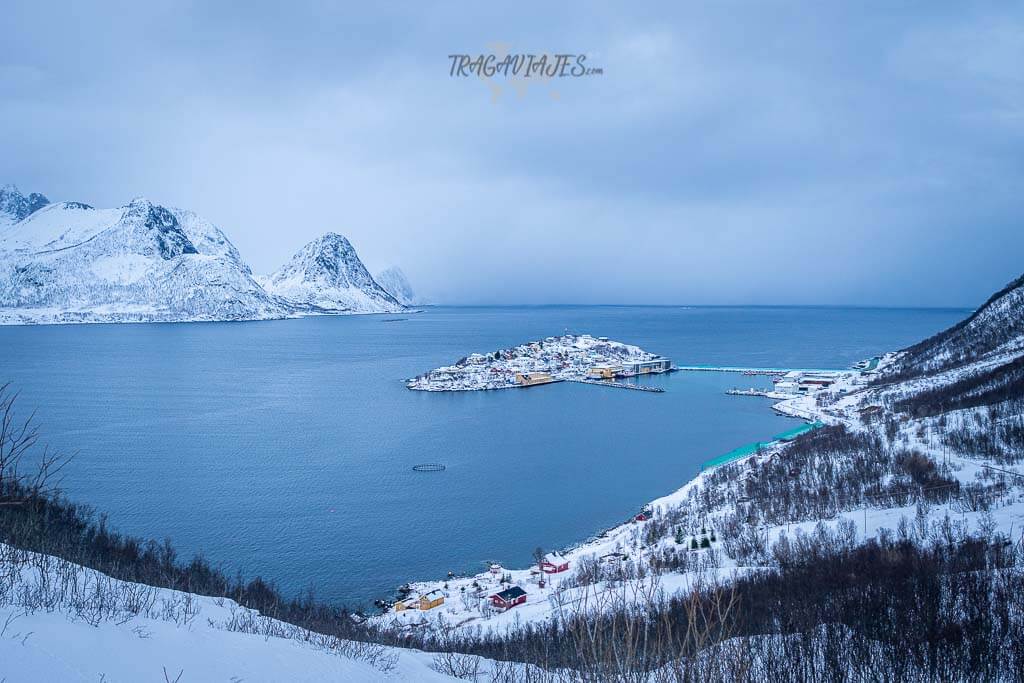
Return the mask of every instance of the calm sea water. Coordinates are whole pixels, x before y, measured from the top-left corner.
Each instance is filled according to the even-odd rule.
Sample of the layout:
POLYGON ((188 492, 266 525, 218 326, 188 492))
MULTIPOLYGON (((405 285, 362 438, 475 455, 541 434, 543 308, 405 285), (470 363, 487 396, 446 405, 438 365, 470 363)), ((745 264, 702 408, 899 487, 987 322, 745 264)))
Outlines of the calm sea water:
POLYGON ((528 564, 533 547, 562 548, 628 517, 647 501, 673 491, 695 474, 701 462, 745 443, 770 436, 795 424, 772 413, 767 400, 723 395, 726 388, 765 382, 737 375, 683 372, 646 380, 667 390, 661 394, 570 384, 507 391, 440 394, 408 391, 401 380, 458 358, 568 331, 608 336, 669 356, 678 364, 840 368, 862 358, 909 344, 964 317, 961 310, 786 308, 574 307, 434 308, 406 316, 359 316, 244 323, 0 327, 0 378, 22 391, 21 408, 35 408, 47 442, 60 449, 80 451, 64 483, 69 497, 108 513, 113 527, 140 536, 171 539, 186 557, 199 551, 229 571, 268 577, 290 593, 314 585, 319 596, 360 605, 387 594, 406 580, 440 578, 448 571, 475 571, 491 559, 514 567, 528 564), (444 473, 413 473, 413 464, 444 462, 444 473))

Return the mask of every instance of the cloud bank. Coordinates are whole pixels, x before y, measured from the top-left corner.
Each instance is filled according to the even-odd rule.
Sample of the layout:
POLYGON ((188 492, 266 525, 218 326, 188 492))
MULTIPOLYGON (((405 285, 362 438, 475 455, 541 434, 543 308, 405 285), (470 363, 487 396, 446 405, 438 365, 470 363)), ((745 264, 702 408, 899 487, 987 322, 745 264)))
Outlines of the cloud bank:
POLYGON ((837 7, 791 3, 612 6, 580 3, 432 9, 414 3, 385 9, 312 2, 248 5, 245 12, 209 3, 42 4, 16 1, 5 7, 5 39, 0 46, 0 180, 57 198, 118 206, 138 195, 195 210, 224 228, 256 271, 271 271, 306 242, 331 229, 347 235, 373 271, 397 263, 425 295, 450 303, 552 303, 973 305, 1024 269, 1018 255, 1024 252, 1024 10, 1006 5, 923 3, 837 7), (495 52, 586 54, 602 75, 524 83, 451 77, 449 54, 495 52))

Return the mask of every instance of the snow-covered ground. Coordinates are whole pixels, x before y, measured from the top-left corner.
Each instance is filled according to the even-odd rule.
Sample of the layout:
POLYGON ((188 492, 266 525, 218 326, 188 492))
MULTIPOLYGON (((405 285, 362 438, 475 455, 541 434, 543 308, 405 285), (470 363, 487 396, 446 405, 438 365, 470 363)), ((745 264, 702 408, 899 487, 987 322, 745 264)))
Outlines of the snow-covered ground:
POLYGON ((364 646, 310 634, 292 625, 261 616, 226 599, 205 597, 120 581, 57 559, 16 550, 0 544, 0 680, 9 683, 33 682, 104 683, 147 681, 217 682, 410 681, 438 682, 455 680, 434 670, 434 655, 417 651, 379 647, 369 654, 364 646))
POLYGON ((521 386, 516 379, 517 374, 542 373, 550 376, 550 380, 585 380, 592 368, 620 366, 624 363, 650 361, 660 357, 636 346, 589 335, 567 335, 551 337, 484 354, 475 353, 452 365, 434 369, 419 377, 408 380, 407 385, 410 389, 429 391, 463 391, 497 389, 521 386))

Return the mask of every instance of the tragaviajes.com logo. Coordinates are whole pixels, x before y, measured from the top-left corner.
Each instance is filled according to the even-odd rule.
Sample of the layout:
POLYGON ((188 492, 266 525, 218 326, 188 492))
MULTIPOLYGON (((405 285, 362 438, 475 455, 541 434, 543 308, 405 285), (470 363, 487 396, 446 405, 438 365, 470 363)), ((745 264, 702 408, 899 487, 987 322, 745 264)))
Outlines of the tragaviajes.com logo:
POLYGON ((603 75, 603 68, 589 63, 587 54, 567 53, 546 53, 510 52, 508 46, 500 43, 490 46, 490 52, 475 53, 458 53, 449 55, 449 76, 453 78, 476 78, 486 82, 492 93, 492 101, 497 101, 503 93, 503 83, 511 86, 517 93, 519 97, 523 97, 531 83, 542 83, 549 86, 549 95, 556 100, 560 98, 560 91, 554 88, 555 83, 582 77, 603 75))

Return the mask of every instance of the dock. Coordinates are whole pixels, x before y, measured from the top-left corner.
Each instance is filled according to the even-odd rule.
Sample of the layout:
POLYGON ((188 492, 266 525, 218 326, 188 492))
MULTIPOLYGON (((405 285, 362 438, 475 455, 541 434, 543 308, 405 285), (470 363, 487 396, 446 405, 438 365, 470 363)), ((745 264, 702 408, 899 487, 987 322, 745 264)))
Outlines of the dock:
POLYGON ((694 366, 679 366, 675 369, 682 371, 725 372, 741 373, 749 376, 762 375, 769 376, 782 375, 793 372, 820 374, 826 373, 831 374, 841 374, 848 371, 833 369, 814 369, 792 368, 764 368, 721 366, 711 366, 698 365, 694 366))
POLYGON ((568 381, 586 384, 596 385, 656 393, 664 393, 664 389, 659 387, 621 382, 610 380, 582 379, 567 380, 568 381))
POLYGON ((729 395, 744 396, 769 397, 772 392, 767 389, 758 389, 754 388, 744 389, 733 388, 725 391, 725 394, 729 395))

